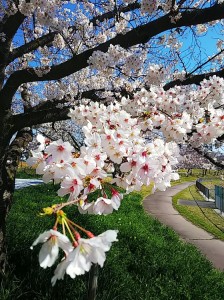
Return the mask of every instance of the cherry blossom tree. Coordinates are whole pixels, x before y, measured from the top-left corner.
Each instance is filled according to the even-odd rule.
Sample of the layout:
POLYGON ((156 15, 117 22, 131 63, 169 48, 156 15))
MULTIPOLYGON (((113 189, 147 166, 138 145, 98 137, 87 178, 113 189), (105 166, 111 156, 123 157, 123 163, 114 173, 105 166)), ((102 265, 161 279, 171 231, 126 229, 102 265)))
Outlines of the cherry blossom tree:
POLYGON ((206 175, 208 169, 214 168, 212 163, 202 155, 196 152, 196 150, 195 150, 190 147, 182 146, 180 152, 181 156, 182 156, 177 166, 180 169, 187 169, 187 175, 192 175, 193 169, 201 169, 202 171, 202 175, 206 175))
POLYGON ((53 141, 54 140, 62 139, 64 141, 69 141, 78 151, 83 144, 84 140, 84 136, 81 127, 74 123, 69 120, 64 120, 62 121, 42 124, 41 126, 38 126, 37 132, 38 132, 53 141))
MULTIPOLYGON (((97 1, 73 0, 69 1, 53 0, 2 0, 0 8, 0 204, 0 269, 4 270, 6 253, 4 248, 5 220, 11 205, 16 171, 22 151, 32 139, 32 127, 41 124, 72 119, 80 126, 84 126, 85 146, 79 154, 77 168, 72 158, 76 152, 72 146, 62 141, 55 141, 46 148, 34 152, 34 160, 38 161, 38 172, 44 175, 46 181, 53 179, 61 182, 60 195, 71 194, 68 201, 72 201, 80 194, 84 196, 101 184, 101 179, 114 168, 117 176, 114 183, 130 191, 154 180, 156 188, 164 189, 175 176, 171 169, 177 162, 178 151, 175 143, 189 143, 200 152, 203 145, 216 141, 222 142, 224 133, 223 103, 224 99, 223 41, 222 36, 223 31, 224 5, 223 1, 187 0, 97 1), (212 53, 207 52, 202 45, 206 35, 215 33, 215 47, 212 53), (52 170, 58 164, 68 164, 66 173, 60 173, 60 168, 52 170), (92 178, 87 186, 83 185, 83 179, 91 174, 92 178), (148 146, 144 142, 150 136, 148 146)), ((60 247, 69 259, 62 261, 57 270, 53 283, 64 276, 65 270, 72 278, 90 268, 91 264, 97 262, 103 266, 105 253, 116 239, 116 232, 106 232, 90 241, 81 240, 76 249, 94 248, 94 251, 101 251, 101 255, 85 257, 85 262, 80 270, 74 273, 74 258, 77 253, 65 238, 51 229, 38 238, 33 244, 47 242, 52 235, 57 242, 50 260, 45 251, 46 243, 40 254, 40 262, 43 267, 53 265, 60 247)), ((103 193, 94 204, 79 200, 79 210, 104 214, 119 208, 122 195, 113 190, 110 200, 103 193)), ((57 208, 57 219, 72 227, 71 221, 57 208)))

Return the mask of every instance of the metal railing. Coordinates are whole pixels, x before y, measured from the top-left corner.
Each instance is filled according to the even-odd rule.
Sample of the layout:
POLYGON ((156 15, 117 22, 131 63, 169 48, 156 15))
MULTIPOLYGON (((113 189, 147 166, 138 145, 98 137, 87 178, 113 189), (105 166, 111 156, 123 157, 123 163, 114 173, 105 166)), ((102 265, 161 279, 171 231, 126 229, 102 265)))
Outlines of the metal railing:
POLYGON ((196 181, 196 186, 198 189, 198 190, 202 192, 207 199, 214 199, 215 201, 215 189, 210 189, 205 186, 201 183, 204 180, 200 178, 197 180, 196 181))
POLYGON ((198 189, 198 190, 202 192, 204 196, 208 199, 214 199, 215 201, 215 206, 222 212, 224 212, 224 187, 215 185, 215 189, 210 189, 205 186, 202 184, 203 180, 203 179, 200 178, 196 180, 196 186, 198 189))
POLYGON ((219 186, 215 186, 215 204, 218 209, 222 212, 224 212, 224 187, 219 186))

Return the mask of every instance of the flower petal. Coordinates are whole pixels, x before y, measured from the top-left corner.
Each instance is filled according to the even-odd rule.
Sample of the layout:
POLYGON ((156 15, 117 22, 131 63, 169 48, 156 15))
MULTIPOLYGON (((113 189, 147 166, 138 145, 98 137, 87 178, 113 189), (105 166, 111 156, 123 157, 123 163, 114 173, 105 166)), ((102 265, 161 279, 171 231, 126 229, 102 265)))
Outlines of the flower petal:
POLYGON ((50 238, 50 240, 43 244, 39 253, 39 262, 41 267, 45 269, 45 268, 50 267, 52 266, 58 257, 59 249, 58 244, 53 244, 52 240, 50 238))
POLYGON ((40 234, 38 238, 35 240, 30 248, 33 249, 33 246, 35 246, 39 243, 43 243, 47 241, 50 237, 51 236, 51 232, 49 231, 45 231, 44 233, 40 234))

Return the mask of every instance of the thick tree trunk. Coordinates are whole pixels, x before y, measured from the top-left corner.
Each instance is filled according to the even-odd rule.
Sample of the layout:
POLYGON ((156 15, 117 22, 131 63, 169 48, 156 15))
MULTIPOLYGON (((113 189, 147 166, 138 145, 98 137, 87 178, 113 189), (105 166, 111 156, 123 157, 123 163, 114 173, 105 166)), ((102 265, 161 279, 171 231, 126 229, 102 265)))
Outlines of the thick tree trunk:
POLYGON ((188 169, 187 172, 187 176, 192 175, 192 169, 188 169))
POLYGON ((32 140, 32 132, 28 127, 18 132, 13 142, 7 147, 1 149, 2 154, 0 158, 0 277, 4 276, 6 268, 7 258, 7 254, 5 240, 5 228, 6 230, 5 224, 7 216, 12 204, 12 198, 14 190, 15 182, 15 178, 20 159, 23 151, 32 140))

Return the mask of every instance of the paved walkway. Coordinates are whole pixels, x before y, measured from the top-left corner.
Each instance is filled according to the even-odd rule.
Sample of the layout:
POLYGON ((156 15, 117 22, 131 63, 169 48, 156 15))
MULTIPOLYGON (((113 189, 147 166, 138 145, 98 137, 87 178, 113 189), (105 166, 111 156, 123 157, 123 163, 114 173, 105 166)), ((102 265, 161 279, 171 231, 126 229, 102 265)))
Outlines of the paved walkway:
POLYGON ((191 201, 193 200, 188 200, 178 199, 178 205, 193 206, 197 206, 203 208, 209 208, 216 209, 216 207, 215 202, 211 201, 205 201, 197 200, 191 201))
POLYGON ((187 182, 173 187, 169 188, 164 192, 159 191, 145 198, 143 202, 143 206, 148 213, 158 219, 162 223, 170 227, 179 234, 181 238, 195 245, 212 263, 214 267, 219 269, 224 270, 224 241, 219 240, 204 230, 194 225, 183 217, 173 208, 172 203, 172 196, 191 185, 195 184, 187 182))
POLYGON ((43 181, 39 179, 16 179, 15 182, 15 189, 18 189, 30 186, 37 185, 43 183, 43 181))

